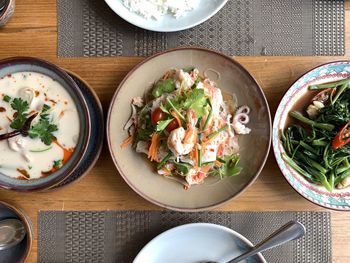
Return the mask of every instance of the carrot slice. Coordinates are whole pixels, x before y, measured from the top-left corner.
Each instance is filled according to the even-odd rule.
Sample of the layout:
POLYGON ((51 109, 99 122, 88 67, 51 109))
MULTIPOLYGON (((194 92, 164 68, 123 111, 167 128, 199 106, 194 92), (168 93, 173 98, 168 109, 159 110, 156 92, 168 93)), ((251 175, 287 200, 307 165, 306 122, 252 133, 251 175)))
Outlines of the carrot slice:
POLYGON ((180 118, 176 112, 171 110, 170 113, 176 120, 180 128, 181 127, 182 127, 181 119, 180 118))
POLYGON ((218 132, 217 134, 216 134, 210 138, 202 142, 205 144, 208 144, 214 140, 219 134, 218 132))
POLYGON ((215 162, 215 166, 220 167, 221 167, 222 163, 216 160, 215 162))
POLYGON ((156 133, 153 133, 152 135, 151 144, 149 148, 148 158, 152 161, 157 161, 157 154, 159 146, 160 138, 160 134, 156 133))
POLYGON ((133 139, 133 138, 134 137, 130 136, 127 138, 120 144, 120 148, 123 149, 127 147, 128 145, 132 143, 133 139))
POLYGON ((165 80, 169 78, 170 72, 168 72, 170 71, 166 72, 164 76, 163 75, 163 80, 165 80))
POLYGON ((198 168, 199 158, 198 154, 198 150, 195 148, 194 147, 195 153, 194 151, 195 159, 195 168, 198 168))

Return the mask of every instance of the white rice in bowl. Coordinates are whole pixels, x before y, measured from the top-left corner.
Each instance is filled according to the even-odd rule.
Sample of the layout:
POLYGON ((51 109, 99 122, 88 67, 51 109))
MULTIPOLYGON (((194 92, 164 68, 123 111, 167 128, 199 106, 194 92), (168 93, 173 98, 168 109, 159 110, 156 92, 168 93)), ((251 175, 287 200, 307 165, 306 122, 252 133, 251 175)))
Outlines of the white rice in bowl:
POLYGON ((147 19, 151 19, 152 18, 157 20, 166 14, 170 14, 177 18, 184 16, 186 12, 190 11, 194 9, 198 6, 199 0, 122 0, 125 7, 127 7, 130 11, 135 13, 147 19))

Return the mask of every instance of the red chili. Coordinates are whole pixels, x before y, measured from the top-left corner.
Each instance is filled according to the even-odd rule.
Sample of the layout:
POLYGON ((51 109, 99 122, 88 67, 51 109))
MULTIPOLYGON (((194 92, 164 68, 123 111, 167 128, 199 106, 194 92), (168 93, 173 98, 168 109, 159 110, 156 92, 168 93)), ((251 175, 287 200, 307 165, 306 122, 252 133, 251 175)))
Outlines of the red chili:
POLYGON ((350 120, 338 133, 334 139, 332 143, 332 148, 335 150, 349 143, 350 143, 350 120))

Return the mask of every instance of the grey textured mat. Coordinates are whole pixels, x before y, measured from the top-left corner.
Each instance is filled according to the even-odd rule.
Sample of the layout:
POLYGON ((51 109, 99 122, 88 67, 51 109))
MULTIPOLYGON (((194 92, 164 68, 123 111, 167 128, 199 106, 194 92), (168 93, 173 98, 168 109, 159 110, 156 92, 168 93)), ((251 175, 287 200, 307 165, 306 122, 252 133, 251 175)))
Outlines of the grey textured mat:
POLYGON ((40 211, 39 216, 38 238, 39 246, 39 262, 116 262, 127 263, 132 261, 142 247, 154 237, 166 230, 179 225, 196 222, 207 222, 227 226, 244 235, 255 244, 260 241, 262 237, 268 236, 271 232, 292 219, 297 220, 305 225, 307 230, 306 236, 296 241, 291 242, 280 247, 263 253, 267 261, 273 263, 307 263, 331 263, 331 244, 330 213, 316 212, 213 212, 185 213, 166 211, 103 211, 99 212, 91 211, 74 212, 70 211, 40 211))
POLYGON ((211 19, 196 27, 188 30, 172 33, 157 33, 140 29, 124 21, 111 10, 103 0, 57 0, 58 12, 58 56, 64 57, 85 56, 147 56, 169 48, 189 45, 207 47, 231 55, 344 55, 344 0, 229 0, 225 7, 211 19))

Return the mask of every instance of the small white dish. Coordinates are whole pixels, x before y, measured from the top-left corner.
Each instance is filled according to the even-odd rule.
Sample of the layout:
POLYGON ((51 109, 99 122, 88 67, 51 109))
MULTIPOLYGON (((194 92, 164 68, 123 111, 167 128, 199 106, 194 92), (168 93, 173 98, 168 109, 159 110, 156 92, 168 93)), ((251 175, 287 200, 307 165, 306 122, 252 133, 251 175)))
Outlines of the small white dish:
MULTIPOLYGON (((243 253, 253 246, 251 242, 238 233, 228 228, 218 225, 206 223, 194 223, 176 227, 162 233, 152 240, 142 249, 132 263, 157 263, 161 262, 174 263, 199 263, 208 260, 212 260, 221 263, 228 261, 243 253)), ((261 254, 257 254, 246 261, 241 262, 258 263, 267 263, 261 254)))
POLYGON ((164 32, 171 32, 178 31, 190 28, 195 26, 204 22, 210 18, 214 15, 226 4, 227 0, 200 0, 197 8, 191 11, 187 12, 184 16, 177 18, 169 14, 164 16, 158 20, 152 19, 146 19, 139 15, 131 11, 123 5, 122 0, 104 0, 114 12, 122 18, 132 24, 141 28, 153 31, 164 32))

